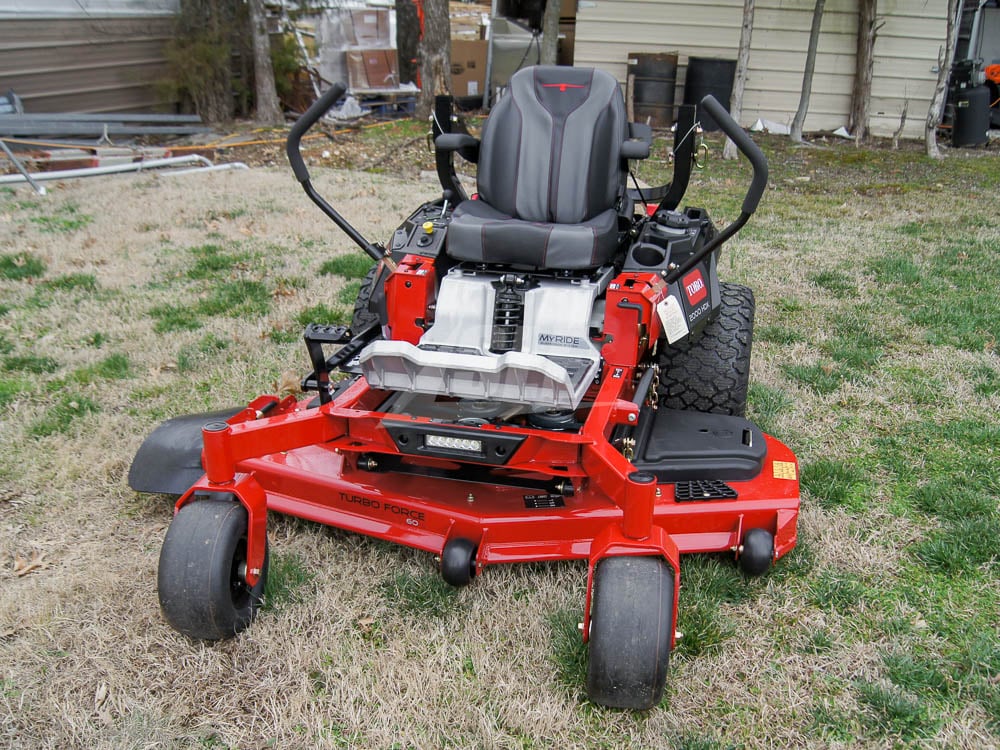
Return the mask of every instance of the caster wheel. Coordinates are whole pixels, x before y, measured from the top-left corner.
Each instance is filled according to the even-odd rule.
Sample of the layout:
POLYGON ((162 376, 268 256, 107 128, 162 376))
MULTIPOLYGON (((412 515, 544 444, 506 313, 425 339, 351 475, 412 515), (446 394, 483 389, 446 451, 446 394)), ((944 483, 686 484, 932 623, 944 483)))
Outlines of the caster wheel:
POLYGON ((764 529, 754 528, 747 531, 743 538, 742 547, 738 559, 738 564, 742 572, 749 576, 759 576, 767 572, 771 565, 774 553, 774 542, 772 534, 764 529))
POLYGON ((595 572, 591 605, 587 691, 592 702, 608 707, 647 710, 659 703, 663 694, 675 621, 674 602, 674 573, 666 561, 657 557, 612 557, 600 561, 595 572))
POLYGON ((457 538, 449 541, 442 550, 440 567, 443 579, 449 584, 456 587, 461 587, 469 584, 476 573, 475 557, 476 547, 472 541, 462 538, 457 538))
POLYGON ((268 561, 266 549, 264 564, 257 583, 252 587, 245 581, 248 525, 246 509, 230 495, 192 502, 182 507, 170 524, 160 553, 157 582, 160 606, 165 618, 174 629, 192 638, 207 640, 219 640, 233 636, 247 627, 255 617, 261 603, 266 582, 268 561))

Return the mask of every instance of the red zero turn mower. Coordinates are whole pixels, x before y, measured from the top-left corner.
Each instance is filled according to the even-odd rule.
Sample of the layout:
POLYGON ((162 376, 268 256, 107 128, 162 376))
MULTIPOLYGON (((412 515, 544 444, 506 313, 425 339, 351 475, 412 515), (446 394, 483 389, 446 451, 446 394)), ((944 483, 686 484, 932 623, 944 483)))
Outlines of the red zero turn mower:
POLYGON ((128 476, 134 490, 181 495, 159 561, 158 588, 162 611, 175 629, 200 640, 230 637, 252 622, 268 573, 267 514, 276 511, 403 544, 438 555, 444 580, 462 587, 490 564, 585 558, 589 563, 582 638, 589 643, 588 692, 594 703, 645 710, 660 701, 675 630, 681 553, 732 552, 745 575, 759 575, 795 545, 799 492, 796 458, 788 448, 745 419, 754 304, 750 289, 717 281, 719 249, 753 214, 767 183, 767 159, 711 96, 701 102, 753 165, 753 178, 738 220, 719 232, 703 209, 678 209, 694 158, 694 106, 681 109, 671 184, 642 191, 627 188, 628 161, 649 156, 651 129, 627 122, 619 83, 601 70, 538 66, 519 71, 483 126, 481 142, 463 130, 445 98, 437 100, 434 132, 442 198, 419 207, 394 233, 389 249, 369 242, 314 190, 298 147, 301 137, 344 93, 335 85, 294 125, 286 146, 292 169, 310 198, 376 262, 362 286, 351 327, 313 324, 304 333, 313 371, 302 384, 318 398, 260 396, 242 409, 170 419, 141 446, 128 476), (453 153, 478 163, 478 195, 468 200, 455 176, 453 153), (334 370, 349 374, 332 384, 334 370))

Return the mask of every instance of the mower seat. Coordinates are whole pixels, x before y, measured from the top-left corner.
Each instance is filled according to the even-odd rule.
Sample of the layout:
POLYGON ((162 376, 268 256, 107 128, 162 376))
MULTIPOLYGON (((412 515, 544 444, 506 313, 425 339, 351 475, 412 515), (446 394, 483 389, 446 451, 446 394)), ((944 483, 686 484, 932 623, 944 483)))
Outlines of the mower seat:
POLYGON ((461 202, 454 211, 447 236, 447 253, 455 259, 490 264, 506 264, 529 269, 580 269, 597 267, 609 261, 618 244, 618 208, 625 186, 624 157, 632 155, 622 148, 629 136, 622 93, 617 80, 605 71, 557 66, 538 66, 520 70, 511 77, 508 93, 499 100, 483 126, 478 162, 478 199, 461 202))

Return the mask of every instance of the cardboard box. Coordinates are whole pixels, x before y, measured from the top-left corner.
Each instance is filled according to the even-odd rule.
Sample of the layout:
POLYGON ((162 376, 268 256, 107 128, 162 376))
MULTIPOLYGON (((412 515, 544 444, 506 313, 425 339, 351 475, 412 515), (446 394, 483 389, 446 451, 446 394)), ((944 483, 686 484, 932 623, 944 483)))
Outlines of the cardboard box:
POLYGON ((397 51, 390 48, 351 50, 346 52, 349 86, 351 90, 362 90, 396 88, 399 84, 397 51))
POLYGON ((388 9, 363 8, 349 10, 350 26, 348 33, 348 45, 367 48, 372 47, 390 47, 394 41, 390 37, 390 22, 388 9))
POLYGON ((451 59, 452 91, 455 96, 463 97, 468 96, 481 96, 484 92, 487 51, 487 42, 483 40, 463 40, 451 39, 451 59))

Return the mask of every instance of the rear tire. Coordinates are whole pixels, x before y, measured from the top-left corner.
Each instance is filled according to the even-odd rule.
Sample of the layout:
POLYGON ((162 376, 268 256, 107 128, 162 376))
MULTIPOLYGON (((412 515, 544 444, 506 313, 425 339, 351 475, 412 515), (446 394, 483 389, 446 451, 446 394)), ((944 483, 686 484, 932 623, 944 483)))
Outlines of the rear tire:
POLYGON ((228 494, 222 498, 196 500, 183 506, 170 524, 160 553, 157 584, 161 610, 171 626, 184 635, 201 640, 218 640, 231 637, 246 628, 254 618, 261 603, 267 575, 267 552, 258 582, 252 588, 245 580, 247 552, 247 510, 228 494))
POLYGON ((593 702, 607 707, 646 710, 658 704, 663 695, 675 622, 674 611, 674 574, 667 562, 660 557, 624 556, 603 559, 597 565, 594 575, 590 622, 587 692, 593 702))
POLYGON ((662 347, 656 359, 660 367, 659 384, 660 404, 666 408, 745 416, 747 398, 755 306, 753 291, 742 285, 720 283, 722 303, 718 317, 708 325, 696 339, 687 338, 675 344, 662 347))
POLYGON ((375 263, 369 270, 362 281, 352 315, 351 330, 355 334, 379 321, 378 315, 370 310, 371 299, 375 289, 380 265, 375 263))

